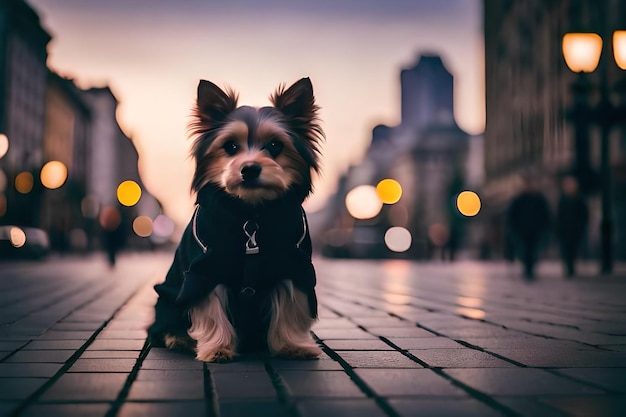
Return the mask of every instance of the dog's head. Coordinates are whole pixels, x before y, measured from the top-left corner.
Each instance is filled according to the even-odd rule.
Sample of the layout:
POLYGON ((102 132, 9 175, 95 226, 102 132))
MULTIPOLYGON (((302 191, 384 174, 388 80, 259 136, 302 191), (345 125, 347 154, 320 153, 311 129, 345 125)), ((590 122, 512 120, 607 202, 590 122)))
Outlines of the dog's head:
POLYGON ((318 107, 315 103, 311 81, 307 78, 303 78, 288 88, 280 86, 270 98, 273 107, 258 108, 247 106, 237 107, 237 94, 230 90, 225 92, 209 81, 201 80, 198 87, 198 95, 190 130, 195 139, 192 150, 196 165, 192 188, 197 192, 207 185, 212 184, 250 204, 260 204, 264 201, 278 199, 289 190, 301 192, 304 199, 312 190, 311 177, 312 171, 319 172, 319 145, 324 136, 317 118, 318 107))

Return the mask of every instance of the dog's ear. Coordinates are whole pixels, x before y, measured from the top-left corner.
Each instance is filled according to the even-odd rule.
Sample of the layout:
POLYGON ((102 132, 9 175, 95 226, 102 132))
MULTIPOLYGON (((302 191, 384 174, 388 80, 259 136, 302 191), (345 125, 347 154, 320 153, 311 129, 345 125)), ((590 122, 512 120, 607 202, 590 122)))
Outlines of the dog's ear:
POLYGON ((201 121, 211 124, 223 120, 229 114, 236 109, 238 97, 232 90, 223 91, 217 86, 210 81, 200 80, 197 93, 197 114, 201 121))
POLYGON ((284 85, 279 87, 275 93, 270 98, 271 101, 275 108, 282 112, 286 116, 290 118, 299 118, 304 121, 309 121, 315 119, 315 114, 318 108, 315 104, 312 84, 309 78, 302 78, 287 89, 285 90, 284 85))

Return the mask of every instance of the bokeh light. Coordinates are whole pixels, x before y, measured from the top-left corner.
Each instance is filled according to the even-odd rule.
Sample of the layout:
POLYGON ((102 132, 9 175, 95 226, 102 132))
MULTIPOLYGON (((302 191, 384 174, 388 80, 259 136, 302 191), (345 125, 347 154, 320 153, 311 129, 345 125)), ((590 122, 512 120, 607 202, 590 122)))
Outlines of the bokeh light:
POLYGON ((58 161, 50 161, 43 166, 40 176, 41 180, 44 187, 51 189, 56 189, 60 187, 64 184, 67 179, 68 173, 67 167, 62 162, 58 161))
POLYGON ((153 224, 153 229, 151 237, 151 240, 155 243, 159 244, 167 242, 173 234, 175 229, 175 225, 172 219, 165 215, 161 214, 154 219, 153 224))
POLYGON ((9 147, 9 143, 8 138, 5 134, 0 134, 0 159, 5 156, 8 151, 9 147))
POLYGON ((8 179, 6 174, 5 173, 1 168, 0 171, 0 192, 4 192, 6 189, 8 183, 8 179))
POLYGON ((410 232, 406 228, 400 227, 393 227, 388 229, 384 237, 385 243, 390 250, 396 252, 403 252, 407 251, 410 247, 412 242, 412 237, 410 232))
POLYGON ((121 216, 119 211, 115 207, 109 206, 104 206, 100 212, 99 217, 99 222, 102 228, 106 231, 114 231, 120 225, 121 221, 121 216))
POLYGON ((133 223, 132 227, 134 232, 140 237, 148 237, 152 234, 153 228, 153 223, 151 218, 142 214, 141 216, 136 217, 133 223))
POLYGON ((9 237, 11 245, 17 248, 23 247, 26 242, 26 235, 24 231, 20 228, 18 227, 12 227, 9 232, 9 237))
POLYGON ((400 184, 395 180, 391 179, 385 179, 380 181, 376 187, 376 191, 378 196, 383 203, 388 204, 393 204, 397 203, 400 199, 402 195, 402 188, 400 184))
POLYGON ((117 196, 118 200, 122 205, 127 206, 134 206, 138 202, 141 197, 142 192, 140 186, 134 181, 130 180, 126 180, 119 185, 117 189, 117 196))
POLYGON ((460 213, 468 217, 474 216, 478 214, 481 208, 481 202, 479 196, 475 192, 471 191, 463 191, 458 195, 457 200, 457 207, 460 213))
POLYGON ((442 247, 448 242, 449 236, 449 229, 444 225, 436 223, 431 225, 428 230, 428 235, 431 241, 434 245, 438 247, 442 247))
POLYGON ((346 208, 351 216, 357 219, 369 219, 374 217, 379 214, 382 208, 383 204, 376 191, 375 187, 368 185, 362 185, 356 187, 347 193, 345 200, 346 208))
POLYGON ((29 193, 32 189, 34 184, 34 180, 33 175, 29 172, 21 172, 16 176, 15 181, 15 187, 17 191, 23 194, 29 193))
POLYGON ((84 217, 94 219, 98 216, 99 209, 100 207, 98 199, 96 196, 91 195, 87 196, 81 200, 81 211, 84 217))
POLYGON ((0 217, 4 216, 6 214, 7 210, 7 200, 6 196, 2 193, 0 193, 0 217))

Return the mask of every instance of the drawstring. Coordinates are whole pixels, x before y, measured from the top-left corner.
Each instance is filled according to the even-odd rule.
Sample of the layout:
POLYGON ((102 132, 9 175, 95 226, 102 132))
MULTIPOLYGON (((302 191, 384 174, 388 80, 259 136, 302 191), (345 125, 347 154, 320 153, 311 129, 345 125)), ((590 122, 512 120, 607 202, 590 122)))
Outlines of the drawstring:
POLYGON ((248 238, 245 244, 245 249, 246 257, 244 267, 244 274, 242 288, 240 294, 248 296, 253 296, 256 292, 255 285, 260 271, 258 255, 260 251, 260 249, 256 239, 256 234, 258 230, 258 224, 254 221, 248 221, 243 224, 243 230, 247 237, 248 238))

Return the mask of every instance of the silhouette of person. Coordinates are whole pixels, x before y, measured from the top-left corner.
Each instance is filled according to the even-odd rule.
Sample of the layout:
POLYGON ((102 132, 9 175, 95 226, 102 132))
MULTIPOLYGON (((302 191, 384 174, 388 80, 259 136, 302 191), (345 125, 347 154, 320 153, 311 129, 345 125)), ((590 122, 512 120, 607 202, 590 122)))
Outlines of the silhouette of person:
POLYGON ((575 265, 578 253, 586 231, 588 223, 588 209, 586 201, 578 192, 578 183, 574 177, 568 176, 563 178, 561 185, 562 191, 558 204, 556 223, 556 233, 559 241, 560 251, 566 277, 572 277, 575 273, 575 265))
POLYGON ((521 177, 522 183, 522 191, 511 201, 506 214, 506 227, 515 256, 521 260, 524 268, 524 277, 529 280, 534 279, 534 268, 539 257, 540 251, 549 230, 551 219, 550 209, 546 198, 540 191, 536 190, 528 177, 521 177))
POLYGON ((122 225, 122 217, 119 210, 112 206, 106 206, 102 208, 99 216, 99 220, 103 231, 103 241, 107 255, 108 262, 111 267, 114 267, 116 263, 116 255, 123 245, 124 237, 124 231, 122 225))

